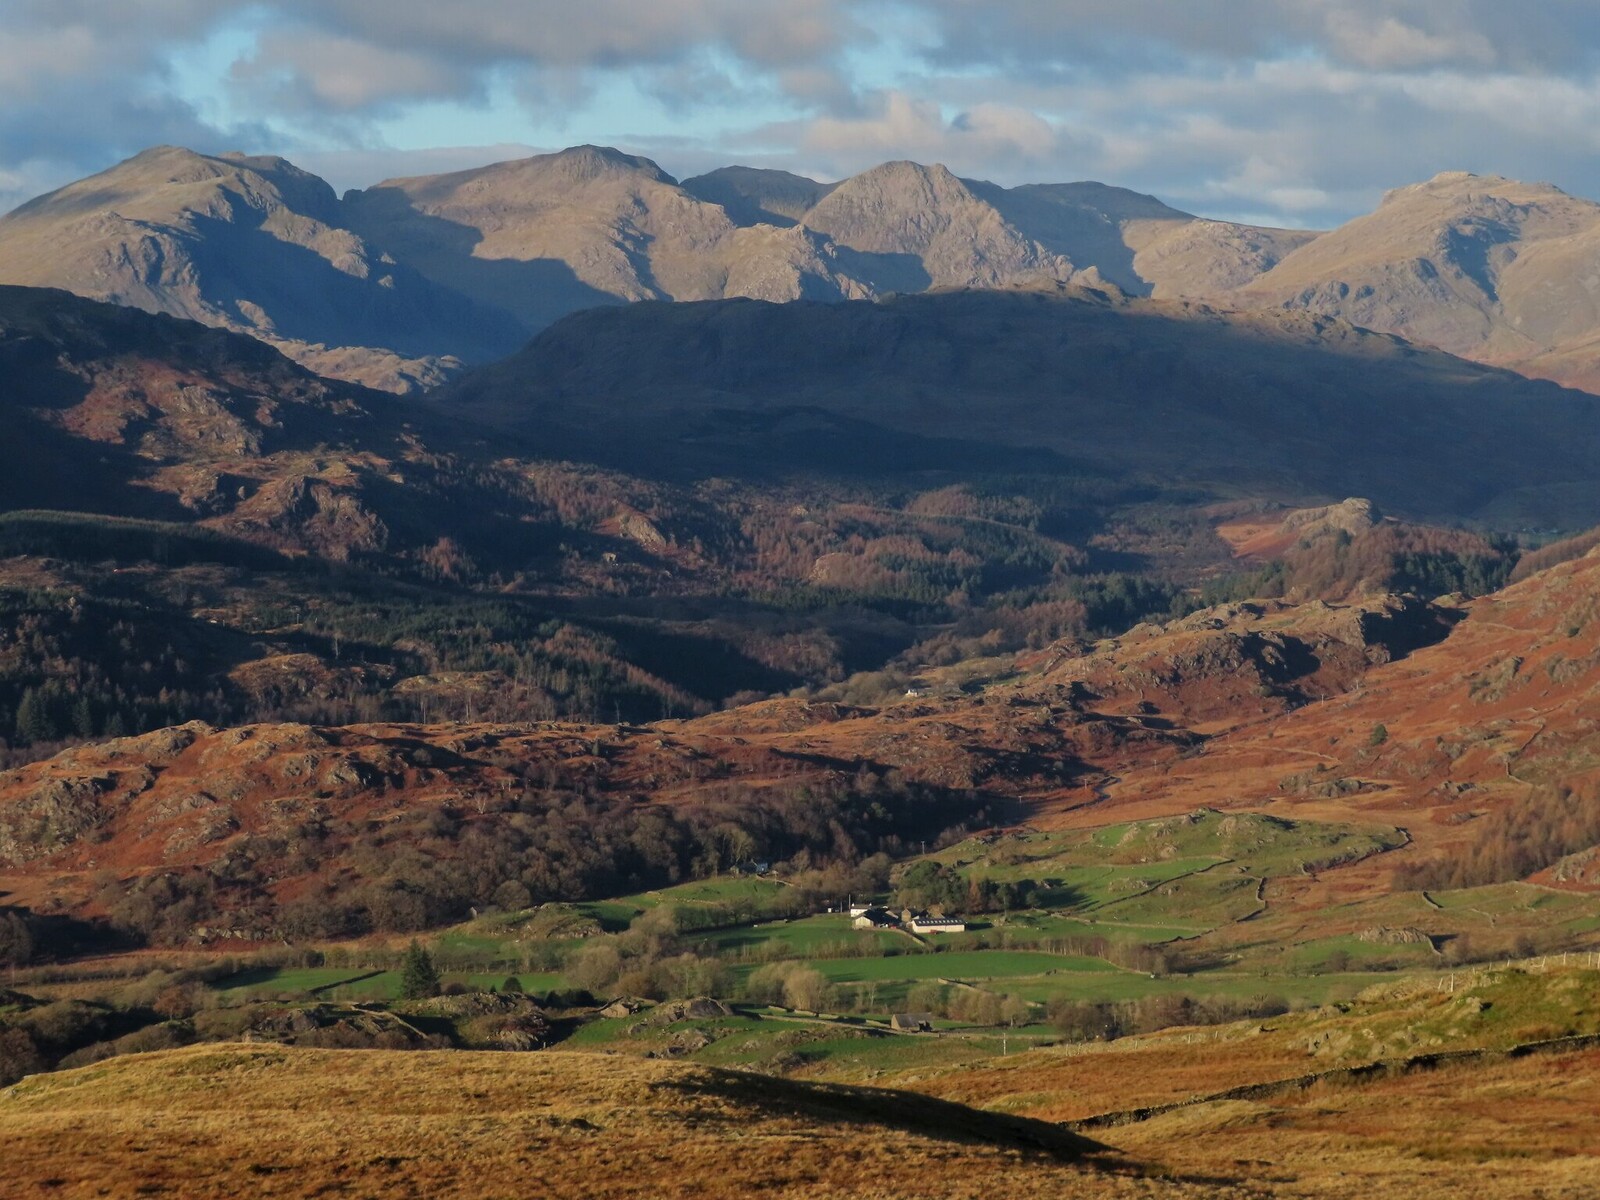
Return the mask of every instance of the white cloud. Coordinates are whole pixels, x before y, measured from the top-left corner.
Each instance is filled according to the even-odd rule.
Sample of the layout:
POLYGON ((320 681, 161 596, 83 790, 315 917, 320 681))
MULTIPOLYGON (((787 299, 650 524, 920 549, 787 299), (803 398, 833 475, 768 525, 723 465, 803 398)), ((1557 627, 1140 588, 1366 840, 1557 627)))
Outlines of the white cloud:
POLYGON ((823 164, 825 173, 837 178, 891 158, 944 163, 960 174, 1012 173, 1047 170, 1072 151, 1077 139, 1031 110, 989 102, 946 116, 939 104, 893 90, 866 97, 863 112, 850 116, 827 115, 758 132, 757 141, 789 140, 803 161, 823 164))
POLYGON ((447 139, 440 115, 496 109, 496 122, 464 128, 461 140, 515 139, 545 147, 589 139, 621 142, 680 172, 738 159, 836 177, 892 157, 946 162, 959 173, 1010 182, 1097 177, 1216 215, 1263 213, 1290 223, 1328 223, 1370 206, 1385 189, 1453 167, 1549 179, 1579 193, 1600 195, 1600 6, 1589 0, 1231 0, 591 0, 476 0, 470 7, 415 0, 0 0, 0 201, 38 183, 61 183, 157 141, 284 152, 354 185, 425 162, 467 166, 475 151, 390 151, 381 139, 404 140, 407 115, 434 114, 412 141, 447 139), (177 87, 170 64, 181 47, 224 46, 208 87, 177 87))
POLYGON ((1384 69, 1425 67, 1451 63, 1463 63, 1487 66, 1496 62, 1495 48, 1483 34, 1472 31, 1431 33, 1389 16, 1378 19, 1355 13, 1337 11, 1329 15, 1328 29, 1334 48, 1344 57, 1363 66, 1384 69))
POLYGON ((232 77, 291 108, 332 111, 336 113, 372 112, 401 102, 444 98, 470 93, 475 85, 472 74, 416 52, 393 50, 350 37, 288 30, 267 32, 259 40, 253 54, 234 63, 232 77))

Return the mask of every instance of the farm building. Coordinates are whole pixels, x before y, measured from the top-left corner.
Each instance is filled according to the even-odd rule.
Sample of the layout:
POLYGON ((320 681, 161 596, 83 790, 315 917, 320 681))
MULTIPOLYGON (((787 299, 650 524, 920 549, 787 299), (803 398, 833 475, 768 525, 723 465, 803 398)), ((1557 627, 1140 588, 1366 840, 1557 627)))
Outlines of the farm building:
POLYGON ((891 1016, 891 1027, 899 1031, 912 1032, 933 1032, 933 1017, 931 1013, 896 1013, 891 1016))
POLYGON ((886 909, 878 908, 872 908, 866 910, 854 919, 853 924, 854 928, 867 930, 876 929, 891 929, 899 927, 899 920, 886 909))

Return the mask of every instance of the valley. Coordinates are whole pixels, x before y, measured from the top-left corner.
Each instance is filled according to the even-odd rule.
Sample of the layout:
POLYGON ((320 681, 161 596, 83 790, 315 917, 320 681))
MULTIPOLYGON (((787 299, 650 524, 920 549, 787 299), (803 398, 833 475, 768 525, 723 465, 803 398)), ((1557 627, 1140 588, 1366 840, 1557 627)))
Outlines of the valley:
MULTIPOLYGON (((752 169, 675 181, 646 159, 588 147, 455 175, 399 180, 344 198, 283 160, 157 150, 0 219, 0 274, 42 286, 0 286, 0 395, 11 451, 0 492, 0 1126, 23 1195, 485 1194, 483 1179, 540 1174, 560 1194, 1080 1195, 1584 1195, 1600 1033, 1600 476, 1600 400, 1494 332, 1503 310, 1390 328, 1376 283, 1351 307, 1343 287, 1402 253, 1367 227, 1319 235, 1203 221, 1139 195, 1088 184, 1004 189, 899 162, 829 185, 752 169), (149 271, 102 287, 136 230, 149 271), (1302 270, 1322 282, 1315 298, 1270 289, 1302 270)), ((1511 194, 1526 242, 1583 237, 1588 202, 1454 176, 1389 198, 1384 221, 1511 194)))

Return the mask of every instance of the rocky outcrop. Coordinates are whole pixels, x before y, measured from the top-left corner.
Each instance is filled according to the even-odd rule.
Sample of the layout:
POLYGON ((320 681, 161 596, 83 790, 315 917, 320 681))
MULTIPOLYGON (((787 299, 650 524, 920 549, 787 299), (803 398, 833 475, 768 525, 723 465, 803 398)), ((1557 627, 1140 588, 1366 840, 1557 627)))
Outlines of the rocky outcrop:
POLYGON ((374 1006, 351 1006, 323 1004, 266 1011, 245 1031, 240 1040, 274 1042, 290 1045, 335 1049, 420 1049, 429 1044, 424 1035, 398 1015, 374 1006))
MULTIPOLYGON (((96 774, 48 778, 24 789, 0 811, 0 861, 12 865, 21 865, 71 846, 108 821, 112 816, 101 800, 115 785, 114 777, 108 774, 96 774)), ((15 779, 20 780, 18 773, 9 772, 0 777, 0 788, 15 779)))
POLYGON ((1205 720, 1265 707, 1291 707, 1348 690, 1373 666, 1402 657, 1445 638, 1455 617, 1451 612, 1410 596, 1384 596, 1342 606, 1315 601, 1297 606, 1283 601, 1254 601, 1216 606, 1163 625, 1141 624, 1120 637, 1086 648, 1075 642, 1062 643, 1040 655, 1038 680, 1073 687, 1099 707, 1137 702, 1155 711, 1182 713, 1187 720, 1205 720))

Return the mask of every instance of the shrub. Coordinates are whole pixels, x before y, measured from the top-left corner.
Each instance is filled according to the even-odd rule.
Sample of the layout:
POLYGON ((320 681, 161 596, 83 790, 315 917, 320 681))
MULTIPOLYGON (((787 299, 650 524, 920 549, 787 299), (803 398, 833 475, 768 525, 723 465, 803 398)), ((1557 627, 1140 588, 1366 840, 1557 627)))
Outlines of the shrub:
POLYGON ((401 998, 406 999, 419 999, 438 995, 440 988, 440 977, 432 958, 417 940, 413 939, 408 948, 401 970, 401 998))
POLYGON ((39 1073, 47 1069, 47 1062, 28 1033, 20 1029, 0 1029, 0 1087, 10 1086, 27 1075, 39 1073))

